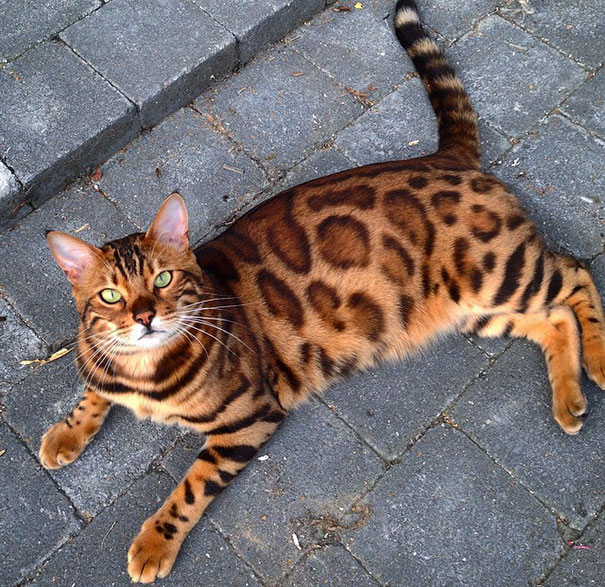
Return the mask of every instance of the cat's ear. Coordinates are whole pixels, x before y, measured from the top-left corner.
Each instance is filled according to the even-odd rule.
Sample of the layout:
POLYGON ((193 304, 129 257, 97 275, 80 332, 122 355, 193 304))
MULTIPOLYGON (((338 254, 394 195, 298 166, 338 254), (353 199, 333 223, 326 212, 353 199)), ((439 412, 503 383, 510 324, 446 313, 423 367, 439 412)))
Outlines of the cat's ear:
POLYGON ((178 249, 183 250, 187 249, 189 245, 188 232, 188 215, 184 200, 179 194, 173 192, 164 202, 161 207, 152 224, 146 233, 146 237, 169 244, 178 249))
POLYGON ((74 285, 78 285, 86 268, 91 266, 102 254, 100 250, 93 246, 73 236, 62 232, 50 231, 47 235, 47 242, 51 253, 58 265, 62 268, 70 282, 74 285))

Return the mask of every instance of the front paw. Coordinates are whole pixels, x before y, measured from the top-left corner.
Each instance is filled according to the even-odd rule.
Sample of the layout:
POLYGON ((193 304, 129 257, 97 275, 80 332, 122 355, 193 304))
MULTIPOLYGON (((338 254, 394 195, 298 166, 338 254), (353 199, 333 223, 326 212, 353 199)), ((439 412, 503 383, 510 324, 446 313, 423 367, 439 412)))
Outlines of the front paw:
POLYGON ((128 554, 128 572, 133 582, 150 583, 157 578, 164 578, 169 574, 180 549, 181 542, 176 535, 177 531, 175 526, 169 522, 163 523, 152 518, 145 522, 141 531, 130 547, 128 554))
POLYGON ((63 421, 54 425, 46 432, 42 438, 39 454, 40 461, 45 468, 50 469, 57 469, 74 461, 86 446, 86 440, 83 438, 80 430, 75 428, 71 428, 63 421))

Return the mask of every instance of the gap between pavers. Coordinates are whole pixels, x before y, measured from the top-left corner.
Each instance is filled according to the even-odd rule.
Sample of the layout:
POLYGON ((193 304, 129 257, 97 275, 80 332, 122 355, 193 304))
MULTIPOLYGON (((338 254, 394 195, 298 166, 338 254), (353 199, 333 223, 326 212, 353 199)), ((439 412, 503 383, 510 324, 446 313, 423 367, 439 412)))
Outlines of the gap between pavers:
POLYGON ((43 41, 20 55, 0 71, 0 98, 6 106, 6 115, 0 123, 0 229, 12 226, 31 210, 30 202, 36 207, 76 177, 90 170, 116 152, 145 128, 153 126, 204 91, 214 80, 228 74, 247 61, 263 47, 277 40, 330 3, 325 0, 247 0, 237 7, 208 0, 113 0, 61 31, 58 23, 48 34, 58 34, 59 41, 43 41), (43 65, 49 56, 60 65, 58 72, 43 65))

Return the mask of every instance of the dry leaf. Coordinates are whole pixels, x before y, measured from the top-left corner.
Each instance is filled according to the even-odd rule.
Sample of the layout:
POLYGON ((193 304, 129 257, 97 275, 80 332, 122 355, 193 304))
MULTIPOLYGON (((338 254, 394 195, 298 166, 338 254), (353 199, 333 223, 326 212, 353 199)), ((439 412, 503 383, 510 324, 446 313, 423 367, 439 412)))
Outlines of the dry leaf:
POLYGON ((37 364, 40 366, 56 360, 64 356, 73 350, 73 348, 62 348, 54 353, 47 359, 23 360, 19 362, 22 365, 28 365, 37 364))
POLYGON ((363 9, 363 5, 362 2, 358 2, 354 5, 355 7, 355 8, 360 10, 363 9))
POLYGON ((419 144, 421 142, 418 140, 413 140, 408 142, 408 146, 415 146, 419 144))
POLYGON ((300 77, 305 75, 304 72, 297 71, 292 73, 292 77, 300 77))
POLYGON ((99 168, 90 175, 90 180, 93 182, 97 182, 101 179, 102 175, 100 168, 99 168))
POLYGON ((351 12, 351 8, 350 8, 346 6, 337 6, 339 7, 335 7, 333 10, 337 12, 351 12))

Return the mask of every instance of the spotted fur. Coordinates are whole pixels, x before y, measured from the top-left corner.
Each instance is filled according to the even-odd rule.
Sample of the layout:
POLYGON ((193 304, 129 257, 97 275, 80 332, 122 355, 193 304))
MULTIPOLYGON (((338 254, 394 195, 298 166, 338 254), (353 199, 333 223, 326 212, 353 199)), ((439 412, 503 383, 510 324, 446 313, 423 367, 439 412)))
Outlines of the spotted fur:
POLYGON ((222 235, 192 252, 188 246, 186 209, 178 194, 168 198, 149 230, 96 248, 61 233, 49 233, 50 249, 72 283, 80 319, 77 364, 87 389, 76 409, 44 435, 40 455, 43 464, 51 469, 73 461, 99 428, 112 403, 126 405, 140 416, 184 426, 205 434, 204 446, 187 474, 156 514, 146 521, 129 552, 129 573, 134 581, 149 582, 168 575, 183 540, 215 496, 238 474, 294 407, 335 380, 389 359, 400 358, 447 331, 460 330, 482 336, 521 336, 537 342, 544 351, 553 392, 553 416, 567 434, 578 433, 587 404, 579 386, 581 341, 585 371, 599 386, 605 387, 604 322, 600 298, 587 270, 575 260, 546 250, 531 222, 504 185, 479 169, 476 117, 462 85, 445 58, 420 25, 414 1, 399 0, 395 20, 396 33, 424 81, 439 122, 439 151, 429 157, 371 165, 325 177, 286 191, 249 212, 222 235), (122 297, 110 305, 98 294, 105 288, 115 289, 122 297), (156 286, 157 275, 170 271, 169 285, 156 286))

